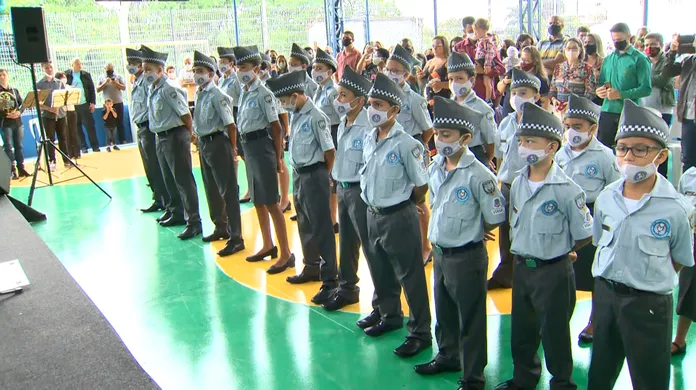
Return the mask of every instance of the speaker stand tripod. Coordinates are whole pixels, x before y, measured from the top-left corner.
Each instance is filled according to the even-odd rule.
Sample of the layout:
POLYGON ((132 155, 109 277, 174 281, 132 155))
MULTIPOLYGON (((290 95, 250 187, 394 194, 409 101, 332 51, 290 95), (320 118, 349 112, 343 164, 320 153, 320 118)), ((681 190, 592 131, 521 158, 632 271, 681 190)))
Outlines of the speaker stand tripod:
POLYGON ((31 73, 32 85, 35 98, 35 103, 39 127, 39 135, 40 139, 37 151, 37 159, 34 167, 34 171, 27 204, 32 206, 33 196, 36 189, 37 175, 40 168, 41 157, 44 159, 47 168, 45 171, 48 177, 48 186, 52 186, 61 182, 54 183, 51 172, 48 151, 49 146, 53 147, 70 165, 76 169, 104 194, 110 199, 112 199, 111 195, 107 192, 89 176, 71 159, 50 140, 46 136, 43 120, 41 114, 39 96, 36 82, 35 63, 29 64, 31 73))

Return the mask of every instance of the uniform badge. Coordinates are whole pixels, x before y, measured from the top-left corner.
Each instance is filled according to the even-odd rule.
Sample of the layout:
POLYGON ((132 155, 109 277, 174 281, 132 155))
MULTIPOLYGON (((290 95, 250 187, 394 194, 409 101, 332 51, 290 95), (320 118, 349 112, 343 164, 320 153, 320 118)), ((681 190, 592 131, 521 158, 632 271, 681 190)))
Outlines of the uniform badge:
POLYGON ((408 104, 403 104, 403 106, 402 107, 405 112, 410 113, 410 105, 408 104))
POLYGON ((272 102, 272 97, 269 95, 268 95, 264 97, 264 101, 269 104, 272 102))
POLYGON ((485 116, 488 120, 493 121, 494 119, 494 114, 491 112, 487 112, 485 115, 485 116))
POLYGON ((256 101, 252 100, 250 100, 247 105, 247 108, 252 109, 257 107, 258 106, 256 101))
POLYGON ((172 99, 176 99, 177 98, 177 94, 176 91, 172 91, 170 94, 170 96, 172 99))
POLYGON ((363 140, 360 138, 355 138, 354 140, 353 138, 351 149, 354 150, 362 150, 363 148, 363 140))
POLYGON ((584 229, 588 229, 592 227, 592 217, 590 212, 589 209, 585 212, 584 217, 584 222, 583 227, 584 229))
POLYGON ((223 107, 227 107, 228 106, 228 102, 227 99, 223 99, 220 101, 220 105, 223 107))
POLYGON ((318 123, 319 128, 325 128, 326 126, 326 121, 322 119, 318 123))
POLYGON ((421 108, 425 110, 426 108, 427 110, 427 103, 428 102, 425 101, 421 102, 421 108))
POLYGON ((411 150, 411 154, 412 154, 414 158, 419 159, 421 158, 421 149, 420 147, 416 147, 411 150))
POLYGON ((328 98, 324 97, 321 102, 321 104, 325 106, 329 105, 329 103, 328 98))
POLYGON ((541 209, 542 213, 547 216, 549 216, 556 212, 558 209, 558 205, 556 201, 551 200, 546 202, 542 204, 541 209))
POLYGON ((469 198, 470 196, 469 191, 464 187, 459 187, 455 189, 455 197, 457 201, 461 203, 465 203, 469 198))
POLYGON ((482 187, 485 193, 489 195, 493 195, 494 194, 496 189, 496 185, 495 181, 491 179, 486 181, 482 184, 482 187))
POLYGON ((390 152, 386 155, 386 159, 385 159, 388 165, 394 165, 398 163, 399 162, 399 158, 397 154, 393 151, 391 152, 390 152))
POLYGON ((580 194, 574 199, 576 206, 579 210, 583 210, 585 208, 586 204, 585 198, 583 194, 580 194))
POLYGON ((493 205, 492 214, 495 215, 499 215, 503 213, 504 213, 504 207, 503 205, 500 197, 497 197, 493 199, 493 205))
POLYGON ((671 230, 669 221, 662 219, 658 219, 652 223, 650 230, 652 234, 655 238, 664 238, 669 235, 671 230))
POLYGON ((308 134, 310 131, 310 126, 308 122, 305 122, 301 127, 301 132, 304 134, 308 134))
POLYGON ((597 165, 593 164, 588 164, 585 168, 585 175, 590 178, 592 178, 596 177, 599 171, 597 165))

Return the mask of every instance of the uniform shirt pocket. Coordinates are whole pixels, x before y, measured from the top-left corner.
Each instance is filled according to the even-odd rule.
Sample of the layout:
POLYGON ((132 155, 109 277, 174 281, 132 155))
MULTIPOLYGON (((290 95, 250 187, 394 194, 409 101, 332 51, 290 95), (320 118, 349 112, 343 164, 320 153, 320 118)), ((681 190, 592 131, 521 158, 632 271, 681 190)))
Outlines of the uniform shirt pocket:
POLYGON ((461 235, 467 228, 471 227, 471 221, 476 217, 475 206, 470 201, 464 202, 452 201, 444 204, 442 217, 444 222, 445 233, 457 236, 461 235))
POLYGON ((158 96, 153 99, 154 113, 155 117, 159 119, 164 117, 163 112, 164 107, 164 103, 163 99, 158 96))
POLYGON ((600 178, 596 177, 589 177, 585 175, 578 175, 576 177, 578 185, 588 194, 597 192, 601 190, 605 182, 600 178))
POLYGON ((647 257, 647 262, 638 262, 645 266, 645 281, 651 281, 660 282, 672 277, 673 266, 672 266, 670 254, 669 239, 667 238, 660 239, 647 236, 640 236, 638 239, 638 247, 643 256, 647 257))

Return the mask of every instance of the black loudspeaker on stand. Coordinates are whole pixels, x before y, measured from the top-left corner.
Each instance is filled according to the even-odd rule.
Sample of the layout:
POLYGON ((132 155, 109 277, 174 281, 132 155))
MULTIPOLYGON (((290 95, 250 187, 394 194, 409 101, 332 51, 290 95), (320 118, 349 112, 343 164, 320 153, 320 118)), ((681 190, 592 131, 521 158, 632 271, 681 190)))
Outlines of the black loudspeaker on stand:
MULTIPOLYGON (((18 64, 28 64, 31 74, 32 84, 39 127, 40 142, 37 151, 37 160, 35 164, 34 173, 28 199, 28 206, 32 204, 34 192, 36 188, 37 176, 41 158, 44 158, 47 169, 49 166, 49 159, 47 147, 51 146, 85 177, 108 197, 113 198, 91 178, 72 160, 50 140, 46 136, 40 109, 39 93, 36 84, 35 64, 49 62, 49 52, 43 10, 39 7, 11 7, 11 15, 17 60, 18 64)), ((50 169, 46 170, 50 187, 54 184, 50 169)))

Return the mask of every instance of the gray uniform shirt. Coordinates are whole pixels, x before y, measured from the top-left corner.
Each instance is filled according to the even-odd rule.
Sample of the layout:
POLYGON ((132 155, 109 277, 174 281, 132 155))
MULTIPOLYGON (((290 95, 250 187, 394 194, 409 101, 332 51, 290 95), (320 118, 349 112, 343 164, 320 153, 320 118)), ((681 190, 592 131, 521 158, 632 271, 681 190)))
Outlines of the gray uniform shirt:
POLYGON ((176 84, 165 76, 162 76, 157 84, 149 86, 148 101, 148 118, 150 131, 156 133, 172 129, 184 125, 180 117, 190 113, 187 100, 187 93, 176 84))
MULTIPOLYGON (((64 89, 65 85, 61 82, 54 78, 49 82, 45 77, 36 83, 37 90, 55 90, 64 89)), ((65 118, 67 114, 66 113, 66 106, 60 107, 57 115, 46 111, 42 111, 41 114, 43 118, 52 119, 65 118)), ((53 99, 52 93, 49 93, 48 96, 44 102, 43 105, 51 107, 53 99)))
POLYGON ((227 134, 227 126, 234 123, 232 108, 231 98, 226 94, 212 82, 209 82, 204 89, 196 89, 195 100, 195 106, 193 122, 194 133, 198 136, 204 136, 219 132, 227 134))
POLYGON ((272 122, 278 121, 278 112, 275 99, 270 90, 262 84, 262 83, 257 77, 249 87, 243 87, 240 99, 238 118, 238 131, 243 134, 268 128, 272 122))
POLYGON ((241 86, 237 77, 236 72, 231 71, 229 76, 225 75, 218 80, 218 84, 219 88, 229 96, 232 100, 234 107, 239 107, 239 103, 241 92, 241 86))
POLYGON ((131 95, 131 103, 129 109, 131 116, 135 124, 141 124, 148 121, 148 87, 144 82, 143 72, 135 78, 131 95))
POLYGON ((312 165, 319 162, 324 162, 324 152, 335 149, 332 139, 327 117, 322 111, 318 109, 310 99, 308 99, 299 111, 295 111, 292 116, 290 140, 290 144, 289 149, 291 154, 290 161, 291 165, 295 168, 299 168, 312 165))
MULTIPOLYGON (((104 98, 110 98, 115 103, 123 103, 123 98, 122 91, 115 86, 111 84, 109 84, 102 90, 104 98)), ((120 84, 125 85, 123 78, 121 76, 114 73, 112 77, 120 84)), ((98 81, 98 85, 102 85, 109 76, 103 75, 98 81)))
POLYGON ((365 164, 361 172, 361 196, 368 206, 382 208, 396 205, 410 199, 414 187, 427 185, 427 174, 423 159, 424 148, 422 144, 404 131, 402 126, 397 122, 395 122, 387 137, 377 142, 378 129, 374 128, 366 135, 363 147, 363 157, 365 164))
POLYGON ((507 184, 511 184, 519 174, 519 173, 526 165, 524 161, 519 157, 518 150, 518 138, 515 133, 519 127, 515 111, 502 120, 498 128, 498 136, 500 141, 496 151, 496 157, 503 159, 498 171, 498 180, 507 184))
POLYGON ((336 145, 336 160, 333 167, 332 173, 333 179, 340 182, 357 183, 360 181, 360 171, 364 165, 363 154, 364 139, 367 133, 372 129, 365 109, 361 109, 351 126, 346 127, 347 118, 344 117, 338 129, 338 145, 336 145))
POLYGON ((479 124, 479 131, 472 135, 472 139, 468 146, 471 147, 482 145, 497 144, 497 130, 493 110, 483 99, 479 98, 473 90, 471 90, 464 100, 458 103, 481 113, 483 116, 479 124))
POLYGON ((403 127, 405 132, 412 136, 421 135, 424 131, 432 128, 433 124, 427 109, 427 102, 424 97, 414 92, 410 87, 408 83, 404 82, 404 84, 401 88, 405 96, 400 112, 397 116, 397 120, 403 127))
POLYGON ((605 146, 594 137, 593 137, 587 147, 578 154, 572 150, 570 144, 564 144, 555 157, 557 163, 571 179, 586 192, 586 203, 594 203, 602 190, 609 184, 622 178, 616 164, 616 159, 611 149, 605 146))
POLYGON ((309 97, 313 99, 316 93, 318 88, 318 84, 310 77, 307 77, 305 83, 305 94, 309 97))
POLYGON ((667 179, 657 173, 657 181, 652 191, 641 198, 635 211, 629 213, 624 202, 623 191, 625 181, 622 179, 611 184, 600 195, 595 204, 595 216, 593 226, 593 241, 597 248, 592 268, 593 276, 600 277, 625 284, 636 289, 663 294, 671 294, 677 282, 677 274, 673 268, 672 261, 688 267, 694 265, 693 252, 693 235, 689 221, 693 207, 687 199, 678 193, 667 179))
POLYGON ((338 96, 338 92, 335 87, 333 79, 330 78, 324 85, 319 85, 314 96, 314 102, 318 108, 320 108, 328 117, 330 121, 330 125, 338 125, 340 122, 340 117, 333 106, 333 102, 338 96))
POLYGON ((504 199, 497 185, 495 177, 488 168, 481 164, 467 148, 464 154, 460 157, 457 167, 449 172, 445 170, 446 158, 438 154, 428 169, 431 208, 432 212, 428 230, 428 238, 430 242, 444 248, 460 247, 469 243, 482 241, 484 236, 484 222, 493 225, 501 224, 505 219, 504 199))
POLYGON ((581 188, 568 177, 556 164, 552 164, 544 182, 533 194, 528 180, 529 167, 525 167, 514 181, 511 188, 509 209, 511 232, 511 252, 522 257, 529 257, 544 260, 549 260, 570 253, 576 242, 591 237, 592 233, 592 216, 585 202, 585 195, 581 188))

